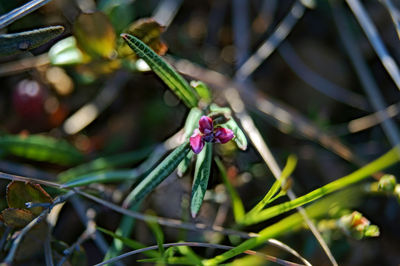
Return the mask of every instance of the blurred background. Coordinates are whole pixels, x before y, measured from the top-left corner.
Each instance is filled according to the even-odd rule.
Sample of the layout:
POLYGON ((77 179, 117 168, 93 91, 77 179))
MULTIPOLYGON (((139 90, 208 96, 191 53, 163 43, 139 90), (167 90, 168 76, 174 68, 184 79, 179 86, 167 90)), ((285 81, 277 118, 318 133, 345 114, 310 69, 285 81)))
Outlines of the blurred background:
MULTIPOLYGON (((292 190, 301 195, 349 173, 382 154, 398 143, 399 89, 395 70, 393 76, 386 70, 364 30, 358 21, 362 16, 355 2, 361 5, 375 27, 387 53, 396 65, 400 60, 400 25, 399 1, 370 0, 359 1, 221 0, 196 1, 174 0, 98 0, 54 0, 3 29, 1 33, 13 33, 51 25, 62 25, 65 29, 63 33, 49 42, 28 52, 0 57, 0 134, 27 135, 39 133, 66 140, 83 153, 87 160, 153 146, 164 141, 183 127, 188 110, 154 74, 124 46, 119 35, 135 23, 152 37, 154 48, 189 79, 198 79, 208 83, 218 104, 227 105, 224 91, 234 84, 239 89, 247 110, 282 167, 289 153, 298 156, 298 163, 293 175, 292 190), (73 36, 76 43, 59 43, 73 36), (163 28, 148 19, 158 21, 163 28)), ((396 198, 372 194, 363 198, 356 209, 380 228, 380 237, 357 240, 343 233, 327 231, 322 234, 340 265, 400 265, 399 205, 396 198)), ((259 201, 275 179, 252 145, 244 153, 231 145, 216 147, 223 156, 229 179, 237 189, 247 209, 259 201)), ((161 185, 146 201, 140 210, 151 209, 159 216, 190 220, 187 210, 192 178, 190 173, 179 180, 175 175, 161 185)), ((230 227, 233 223, 227 193, 218 175, 212 175, 206 200, 196 221, 230 227)), ((0 151, 0 172, 54 180, 57 175, 69 167, 43 162, 37 162, 4 153, 0 151)), ((310 230, 301 230, 279 238, 315 265, 330 265, 310 230)), ((74 243, 84 229, 73 206, 68 202, 62 210, 54 232, 55 238, 69 244, 74 243)), ((164 228, 167 243, 182 240, 229 243, 219 235, 164 228)), ((115 230, 121 217, 118 213, 82 199, 84 208, 96 210, 98 226, 115 230)), ((147 245, 154 244, 154 238, 145 223, 137 222, 131 237, 147 245)), ((91 239, 82 244, 88 265, 100 262, 104 257, 91 239)), ((0 1, 0 14, 6 13, 28 1, 0 1)), ((125 191, 118 184, 101 187, 109 197, 125 191)), ((262 251, 287 260, 285 252, 274 247, 265 246, 262 251)), ((216 255, 220 251, 193 249, 205 258, 216 255)), ((7 182, 2 181, 0 206, 4 209, 7 205, 4 199, 7 182)), ((279 218, 245 230, 256 232, 279 218)), ((267 265, 265 261, 256 261, 246 265, 267 265)), ((398 166, 388 170, 394 174, 398 173, 398 166)), ((41 261, 40 257, 30 264, 41 261)))

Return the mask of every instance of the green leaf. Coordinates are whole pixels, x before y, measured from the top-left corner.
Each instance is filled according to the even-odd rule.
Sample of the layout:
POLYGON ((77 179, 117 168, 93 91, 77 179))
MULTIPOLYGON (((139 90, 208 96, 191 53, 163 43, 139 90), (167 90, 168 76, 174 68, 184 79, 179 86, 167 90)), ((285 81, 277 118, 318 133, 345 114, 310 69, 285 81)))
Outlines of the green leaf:
MULTIPOLYGON (((164 33, 165 28, 152 18, 143 18, 138 20, 133 23, 126 29, 125 28, 125 33, 132 35, 139 39, 153 50, 157 55, 163 55, 167 52, 168 48, 166 44, 161 40, 161 35, 163 31, 164 33)), ((122 42, 118 50, 119 56, 124 57, 128 56, 132 56, 136 57, 136 55, 125 41, 121 40, 122 42)))
POLYGON ((63 188, 70 188, 74 187, 85 186, 94 183, 103 183, 120 182, 128 180, 133 181, 137 179, 141 176, 134 168, 129 170, 121 170, 107 171, 103 171, 91 173, 81 176, 66 183, 60 186, 63 188))
POLYGON ((166 62, 150 48, 147 45, 137 38, 129 34, 121 34, 121 36, 128 44, 132 50, 150 66, 150 67, 165 83, 189 108, 196 107, 198 102, 197 96, 194 90, 190 86, 184 78, 180 75, 166 62))
POLYGON ((10 227, 15 228, 22 228, 24 227, 35 218, 35 215, 30 211, 25 209, 11 208, 7 208, 1 212, 1 217, 5 224, 10 227))
POLYGON ((230 129, 234 132, 234 140, 240 150, 246 150, 248 144, 247 139, 244 133, 240 128, 236 122, 232 117, 230 120, 223 125, 230 129))
POLYGON ((257 223, 271 218, 308 203, 318 199, 328 194, 356 183, 368 177, 373 174, 382 170, 390 166, 399 161, 398 150, 399 146, 397 146, 388 152, 372 162, 352 173, 336 180, 310 192, 307 194, 290 201, 270 207, 261 211, 250 220, 246 221, 245 225, 257 223))
POLYGON ((273 196, 278 192, 278 191, 281 187, 281 186, 290 175, 291 175, 295 168, 297 164, 297 159, 294 155, 290 155, 287 160, 286 164, 278 180, 275 181, 271 188, 260 202, 248 213, 244 219, 245 220, 252 219, 267 205, 273 201, 273 200, 277 198, 273 196))
POLYGON ((168 155, 163 161, 142 180, 126 198, 123 205, 126 207, 132 204, 136 204, 139 202, 156 187, 174 171, 190 150, 189 142, 185 142, 168 155))
POLYGON ((86 62, 86 61, 82 52, 77 46, 76 38, 74 36, 70 36, 55 43, 50 49, 48 54, 51 64, 60 66, 67 65, 80 64, 86 62))
POLYGON ((191 201, 191 214, 194 219, 200 209, 203 200, 207 189, 209 177, 210 175, 212 155, 212 143, 206 142, 206 143, 202 151, 198 154, 196 162, 194 179, 193 183, 191 201))
POLYGON ((215 157, 214 159, 221 174, 221 176, 229 194, 232 204, 233 212, 235 220, 237 223, 241 221, 244 217, 245 211, 243 203, 234 187, 232 185, 229 181, 227 175, 226 170, 223 164, 219 158, 215 157))
POLYGON ((64 165, 68 165, 77 163, 83 160, 83 155, 74 147, 64 140, 57 140, 53 138, 39 135, 22 136, 12 135, 0 136, 0 149, 9 154, 37 161, 44 161, 64 165))
POLYGON ((46 191, 38 184, 26 183, 22 182, 12 181, 7 186, 6 193, 7 203, 10 208, 16 208, 23 209, 31 211, 35 215, 39 215, 44 209, 43 207, 39 207, 27 208, 25 203, 29 202, 38 203, 51 203, 52 199, 46 191))
POLYGON ((150 148, 146 148, 138 150, 109 156, 105 157, 101 157, 87 163, 85 163, 69 169, 63 172, 58 175, 58 180, 62 183, 68 182, 72 179, 75 179, 83 175, 95 172, 125 165, 134 164, 146 158, 150 153, 154 149, 150 148))
POLYGON ((48 42, 58 36, 64 31, 64 27, 60 26, 52 26, 28 31, 10 34, 0 34, 0 56, 9 55, 15 54, 30 50, 40 46, 48 42))
POLYGON ((115 56, 116 36, 115 32, 112 26, 107 17, 104 13, 100 12, 93 12, 95 13, 87 14, 83 13, 79 15, 75 22, 73 29, 74 35, 76 37, 77 43, 79 48, 90 56, 94 58, 103 58, 110 59, 115 56))
POLYGON ((177 174, 179 177, 183 177, 183 176, 187 171, 189 168, 191 162, 194 155, 194 154, 191 150, 180 163, 177 168, 177 174))
POLYGON ((210 90, 206 84, 200 81, 191 81, 190 84, 196 91, 200 98, 206 103, 210 103, 212 99, 211 93, 210 90))
POLYGON ((194 263, 194 265, 203 265, 200 257, 188 246, 177 246, 178 251, 190 261, 194 263))
MULTIPOLYGON (((164 252, 164 245, 163 247, 164 241, 164 234, 159 224, 154 221, 148 221, 147 223, 153 233, 155 237, 159 248, 159 251, 162 255, 164 252)), ((148 214, 154 215, 153 211, 148 214)))
POLYGON ((198 128, 199 124, 199 121, 203 113, 199 108, 195 107, 191 109, 186 119, 184 127, 184 136, 185 140, 189 138, 193 133, 196 128, 198 128))
MULTIPOLYGON (((108 230, 97 226, 96 229, 114 238, 119 240, 124 244, 129 247, 133 249, 141 249, 146 247, 146 246, 139 242, 126 237, 124 237, 114 233, 114 232, 108 230)), ((158 258, 160 257, 160 253, 156 251, 152 250, 148 250, 150 251, 146 251, 142 253, 146 255, 146 256, 154 258, 158 258)))

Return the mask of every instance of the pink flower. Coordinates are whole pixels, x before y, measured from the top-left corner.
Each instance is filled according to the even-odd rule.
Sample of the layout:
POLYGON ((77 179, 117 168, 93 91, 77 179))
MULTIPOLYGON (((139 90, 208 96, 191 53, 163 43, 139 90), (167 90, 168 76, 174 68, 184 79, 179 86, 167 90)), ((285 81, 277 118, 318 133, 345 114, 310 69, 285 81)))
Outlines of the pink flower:
POLYGON ((197 154, 200 153, 204 146, 205 142, 221 143, 222 144, 226 143, 231 140, 234 136, 233 131, 229 129, 225 128, 219 127, 214 128, 213 122, 211 118, 207 116, 202 116, 199 121, 199 128, 195 129, 194 133, 190 138, 190 144, 193 152, 197 154))

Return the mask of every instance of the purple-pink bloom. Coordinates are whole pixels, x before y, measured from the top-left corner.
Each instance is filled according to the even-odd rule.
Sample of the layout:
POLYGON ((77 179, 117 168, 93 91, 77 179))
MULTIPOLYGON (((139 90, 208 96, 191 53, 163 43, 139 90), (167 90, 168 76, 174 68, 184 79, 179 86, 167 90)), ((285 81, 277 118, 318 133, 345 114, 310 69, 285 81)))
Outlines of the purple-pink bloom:
POLYGON ((213 122, 211 118, 207 116, 202 116, 199 121, 199 128, 195 129, 194 133, 190 138, 190 144, 193 152, 197 154, 201 152, 206 142, 222 143, 222 144, 226 143, 231 140, 234 136, 233 131, 229 129, 220 127, 214 128, 213 122))

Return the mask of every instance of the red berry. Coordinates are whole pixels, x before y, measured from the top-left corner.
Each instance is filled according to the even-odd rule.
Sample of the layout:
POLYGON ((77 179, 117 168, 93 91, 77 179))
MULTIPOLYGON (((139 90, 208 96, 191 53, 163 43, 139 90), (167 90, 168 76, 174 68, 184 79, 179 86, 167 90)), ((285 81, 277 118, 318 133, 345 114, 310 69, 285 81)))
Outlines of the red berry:
POLYGON ((21 116, 25 118, 38 118, 42 116, 44 112, 44 108, 43 108, 45 97, 45 92, 43 87, 37 81, 33 80, 23 80, 18 83, 13 92, 12 98, 15 111, 21 116))

